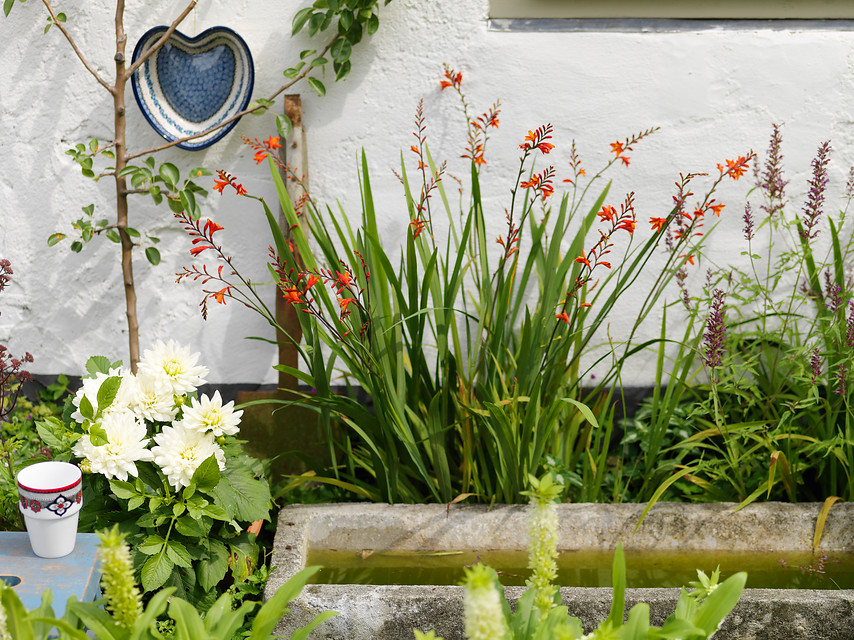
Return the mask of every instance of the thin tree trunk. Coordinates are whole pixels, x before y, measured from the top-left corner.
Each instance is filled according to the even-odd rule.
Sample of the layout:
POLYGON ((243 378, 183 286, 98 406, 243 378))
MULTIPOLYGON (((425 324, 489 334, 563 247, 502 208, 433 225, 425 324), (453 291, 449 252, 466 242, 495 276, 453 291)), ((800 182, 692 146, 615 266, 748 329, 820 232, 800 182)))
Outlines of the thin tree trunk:
POLYGON ((125 53, 127 39, 123 24, 124 0, 117 0, 115 20, 116 44, 115 62, 116 66, 115 83, 111 91, 114 99, 115 178, 116 186, 116 221, 121 240, 121 256, 122 276, 125 294, 130 361, 131 371, 136 374, 140 354, 139 343, 139 330, 132 260, 133 244, 126 230, 128 226, 128 197, 126 179, 120 175, 127 163, 125 90, 128 77, 127 73, 125 53))

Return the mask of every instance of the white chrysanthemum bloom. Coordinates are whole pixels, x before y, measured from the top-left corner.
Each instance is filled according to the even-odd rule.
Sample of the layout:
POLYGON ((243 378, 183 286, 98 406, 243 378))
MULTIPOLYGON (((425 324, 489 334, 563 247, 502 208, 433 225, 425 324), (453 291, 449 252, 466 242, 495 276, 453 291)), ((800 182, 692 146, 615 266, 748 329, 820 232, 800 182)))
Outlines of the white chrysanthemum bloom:
POLYGON ((240 417, 244 414, 242 410, 235 411, 233 401, 223 405, 219 391, 216 391, 211 399, 206 394, 199 400, 194 398, 190 406, 184 408, 182 422, 186 428, 202 432, 211 432, 216 438, 225 435, 235 435, 239 430, 240 417))
POLYGON ((492 576, 484 564, 476 563, 471 568, 466 570, 464 601, 464 635, 469 640, 503 640, 509 637, 509 629, 504 614, 500 594, 494 585, 492 576))
POLYGON ((74 444, 73 451, 76 456, 85 458, 90 470, 95 473, 100 473, 109 479, 116 478, 125 482, 129 475, 136 477, 138 473, 135 462, 153 460, 152 452, 146 448, 149 442, 145 424, 128 410, 107 412, 99 423, 106 435, 108 443, 98 446, 93 444, 89 435, 84 435, 74 444))
POLYGON ((154 457, 154 461, 167 477, 170 484, 177 489, 188 486, 196 469, 209 457, 215 455, 220 470, 225 470, 225 457, 223 451, 216 443, 212 433, 205 433, 185 428, 182 423, 178 422, 171 427, 167 426, 163 428, 162 432, 154 437, 156 444, 151 451, 154 457))
POLYGON ((171 422, 176 416, 178 409, 175 402, 175 397, 170 387, 166 385, 162 378, 149 375, 139 375, 134 378, 132 398, 129 403, 130 408, 140 417, 146 420, 161 422, 171 422))
POLYGON ((199 353, 191 354, 189 348, 179 346, 175 341, 171 340, 167 343, 159 341, 149 350, 145 350, 143 356, 138 365, 138 375, 151 376, 161 381, 176 395, 180 395, 194 391, 200 385, 206 383, 204 378, 209 372, 208 368, 196 364, 200 355, 199 353))
POLYGON ((97 396, 100 389, 105 380, 110 377, 121 377, 122 381, 115 398, 111 405, 103 410, 104 414, 126 409, 132 396, 133 378, 131 373, 122 369, 110 369, 109 374, 99 372, 93 377, 82 378, 82 386, 78 389, 72 402, 77 409, 71 414, 71 418, 81 425, 85 419, 80 410, 80 404, 85 396, 95 413, 98 407, 98 401, 97 396))

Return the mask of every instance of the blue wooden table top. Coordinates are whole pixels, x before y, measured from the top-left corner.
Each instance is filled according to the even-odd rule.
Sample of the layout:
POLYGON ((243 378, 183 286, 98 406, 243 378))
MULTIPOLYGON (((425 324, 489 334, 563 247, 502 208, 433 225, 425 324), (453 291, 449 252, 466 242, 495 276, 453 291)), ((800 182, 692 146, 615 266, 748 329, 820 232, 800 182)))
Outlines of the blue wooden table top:
POLYGON ((74 594, 79 601, 92 601, 100 598, 100 572, 97 561, 98 538, 96 534, 78 533, 73 552, 65 557, 51 559, 39 558, 33 552, 26 532, 0 532, 0 576, 12 586, 24 606, 29 610, 36 608, 41 602, 42 593, 49 588, 53 592, 53 608, 57 618, 63 617, 67 598, 74 594))

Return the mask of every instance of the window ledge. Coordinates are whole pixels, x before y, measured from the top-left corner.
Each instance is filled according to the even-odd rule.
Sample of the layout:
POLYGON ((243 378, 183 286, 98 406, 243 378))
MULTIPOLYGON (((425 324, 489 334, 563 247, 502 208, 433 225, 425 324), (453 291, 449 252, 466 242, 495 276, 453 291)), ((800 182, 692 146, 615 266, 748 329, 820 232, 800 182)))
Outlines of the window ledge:
POLYGON ((603 32, 626 33, 673 33, 707 31, 756 31, 760 30, 773 31, 854 31, 854 19, 770 19, 766 20, 746 19, 671 19, 649 18, 550 18, 528 19, 489 18, 488 23, 488 30, 498 32, 603 32))

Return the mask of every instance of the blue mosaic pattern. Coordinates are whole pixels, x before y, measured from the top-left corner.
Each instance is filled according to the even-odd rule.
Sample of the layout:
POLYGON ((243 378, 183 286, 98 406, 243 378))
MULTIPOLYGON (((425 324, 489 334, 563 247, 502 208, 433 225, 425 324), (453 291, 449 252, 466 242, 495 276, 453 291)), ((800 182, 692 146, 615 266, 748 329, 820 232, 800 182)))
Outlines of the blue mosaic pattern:
MULTIPOLYGON (((243 39, 229 28, 214 26, 193 39, 175 31, 165 45, 146 60, 132 78, 132 85, 137 102, 144 116, 156 131, 169 142, 207 130, 246 108, 250 100, 254 81, 254 69, 250 52, 243 39)), ((236 120, 215 131, 177 145, 182 148, 192 150, 206 148, 224 136, 237 124, 236 120)), ((137 43, 133 56, 134 62, 164 34, 168 27, 160 26, 148 31, 137 43)))

